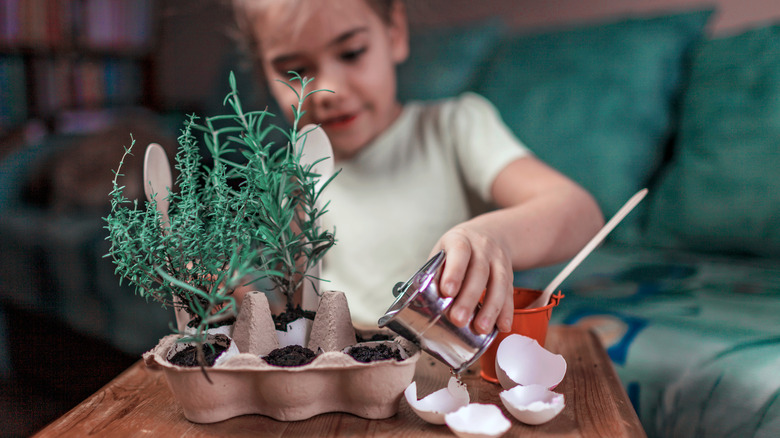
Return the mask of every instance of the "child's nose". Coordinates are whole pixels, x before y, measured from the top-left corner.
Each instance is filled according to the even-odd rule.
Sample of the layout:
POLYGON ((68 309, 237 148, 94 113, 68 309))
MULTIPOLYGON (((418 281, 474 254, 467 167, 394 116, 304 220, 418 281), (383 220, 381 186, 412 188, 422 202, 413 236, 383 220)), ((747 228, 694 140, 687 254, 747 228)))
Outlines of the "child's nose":
POLYGON ((342 98, 346 91, 346 79, 342 71, 337 68, 331 68, 323 69, 321 68, 318 73, 313 82, 315 89, 322 90, 329 90, 315 93, 310 97, 315 105, 326 107, 330 106, 342 98))

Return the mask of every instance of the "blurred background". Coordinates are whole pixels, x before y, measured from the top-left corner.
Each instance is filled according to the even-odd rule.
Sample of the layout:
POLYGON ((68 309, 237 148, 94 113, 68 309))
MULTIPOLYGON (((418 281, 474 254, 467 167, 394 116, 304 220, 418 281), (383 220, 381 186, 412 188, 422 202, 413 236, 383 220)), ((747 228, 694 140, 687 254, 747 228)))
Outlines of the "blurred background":
MULTIPOLYGON (((0 422, 5 436, 28 435, 67 411, 134 362, 169 330, 172 314, 135 296, 131 288, 120 286, 109 260, 102 257, 108 250, 101 218, 106 215, 112 173, 132 133, 140 145, 126 171, 130 188, 142 198, 140 161, 144 146, 153 140, 167 147, 171 156, 185 114, 213 115, 220 113, 229 71, 236 72, 245 107, 256 109, 274 105, 252 71, 252 62, 239 50, 229 4, 226 0, 0 0, 0 259, 0 422)), ((558 0, 492 0, 476 3, 470 0, 408 1, 413 33, 501 16, 502 26, 516 32, 601 20, 633 14, 720 3, 718 12, 709 25, 710 33, 729 34, 749 24, 780 17, 780 4, 774 0, 707 1, 685 0, 558 0)))

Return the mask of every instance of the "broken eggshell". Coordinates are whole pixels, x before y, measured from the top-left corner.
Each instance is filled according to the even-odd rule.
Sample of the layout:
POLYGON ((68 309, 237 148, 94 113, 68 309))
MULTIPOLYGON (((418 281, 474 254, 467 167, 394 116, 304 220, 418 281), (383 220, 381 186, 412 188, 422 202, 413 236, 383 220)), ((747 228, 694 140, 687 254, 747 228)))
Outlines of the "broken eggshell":
POLYGON ((314 321, 307 318, 299 318, 287 324, 287 331, 277 330, 276 332, 280 348, 291 345, 299 345, 304 346, 308 345, 310 333, 314 321))
MULTIPOLYGON (((221 334, 226 336, 232 338, 233 325, 231 324, 229 325, 223 325, 218 327, 207 329, 206 333, 210 335, 216 335, 221 334)), ((184 335, 195 335, 197 332, 196 328, 186 326, 184 330, 184 335)))
MULTIPOLYGON (((235 342, 228 336, 223 333, 226 330, 220 330, 212 329, 206 333, 206 341, 202 348, 209 348, 207 344, 214 344, 227 348, 215 359, 214 366, 219 365, 231 357, 240 353, 235 342), (214 331, 218 332, 215 335, 214 331)), ((176 354, 186 349, 198 345, 194 342, 176 342, 168 352, 166 356, 167 360, 171 360, 176 354)))
POLYGON ((413 381, 404 392, 405 397, 410 407, 420 418, 429 423, 440 425, 445 424, 445 415, 469 404, 470 398, 465 384, 454 377, 451 377, 447 387, 436 391, 423 398, 418 400, 416 382, 413 381))
POLYGON ((564 409, 564 395, 551 391, 542 385, 533 384, 525 386, 516 386, 508 390, 502 391, 499 395, 505 407, 511 415, 521 422, 530 425, 537 425, 542 424, 550 420, 559 414, 564 409))
POLYGON ((214 367, 222 365, 226 361, 232 357, 241 354, 239 350, 236 343, 231 338, 230 344, 227 350, 226 350, 215 359, 214 367))
POLYGON ((457 410, 457 411, 446 414, 445 419, 447 425, 454 434, 461 438, 492 438, 500 436, 507 432, 511 426, 511 422, 504 416, 501 410, 497 405, 487 404, 472 403, 457 410))
POLYGON ((510 389, 518 385, 526 385, 539 384, 551 390, 560 383, 565 375, 567 365, 562 355, 552 353, 540 346, 536 340, 522 335, 514 334, 504 339, 497 349, 495 366, 497 378, 504 389, 510 389))

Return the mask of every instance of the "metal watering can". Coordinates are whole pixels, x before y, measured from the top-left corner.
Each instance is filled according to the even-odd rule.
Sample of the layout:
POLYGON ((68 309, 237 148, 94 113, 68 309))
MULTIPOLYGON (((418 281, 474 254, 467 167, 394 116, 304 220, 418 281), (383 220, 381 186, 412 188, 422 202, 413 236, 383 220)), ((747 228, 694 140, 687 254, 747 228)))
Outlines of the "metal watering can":
POLYGON ((379 327, 387 327, 412 342, 431 355, 446 364, 459 374, 475 363, 495 338, 498 332, 497 327, 489 334, 478 334, 471 330, 472 317, 464 328, 458 327, 449 320, 448 309, 454 298, 439 296, 439 281, 445 258, 445 251, 440 251, 405 283, 399 283, 392 289, 396 299, 378 323, 379 327))

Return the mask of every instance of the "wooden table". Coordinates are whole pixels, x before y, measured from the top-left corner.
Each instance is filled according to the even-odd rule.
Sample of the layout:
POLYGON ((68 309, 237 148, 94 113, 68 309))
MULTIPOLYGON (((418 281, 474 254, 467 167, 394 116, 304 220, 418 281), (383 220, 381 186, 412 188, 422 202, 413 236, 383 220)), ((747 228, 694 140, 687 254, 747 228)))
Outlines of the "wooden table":
MULTIPOLYGON (((185 419, 181 408, 170 391, 161 372, 148 370, 140 360, 99 391, 38 433, 36 437, 71 436, 143 436, 188 437, 263 436, 286 437, 334 436, 417 437, 454 436, 447 426, 435 426, 424 422, 411 411, 405 400, 401 400, 398 414, 386 420, 367 420, 348 414, 331 413, 319 415, 305 421, 282 422, 258 415, 248 415, 213 424, 194 424, 185 419)), ((504 409, 504 413, 512 422, 512 429, 504 436, 553 437, 641 437, 646 435, 602 346, 593 334, 580 328, 565 326, 551 326, 546 345, 549 350, 564 355, 568 365, 566 377, 554 391, 564 393, 566 406, 556 419, 539 426, 528 426, 518 422, 504 409)), ((445 387, 450 375, 448 367, 424 354, 417 365, 415 378, 420 396, 445 387)), ((477 364, 463 374, 472 402, 496 404, 503 408, 498 395, 502 388, 481 379, 477 364)))

